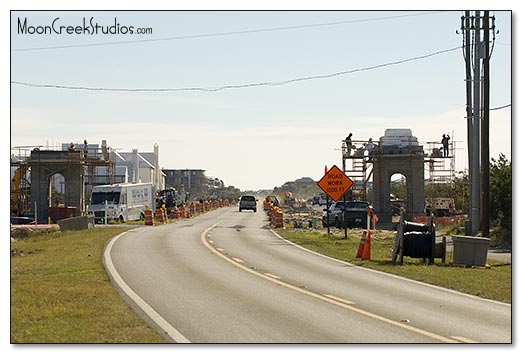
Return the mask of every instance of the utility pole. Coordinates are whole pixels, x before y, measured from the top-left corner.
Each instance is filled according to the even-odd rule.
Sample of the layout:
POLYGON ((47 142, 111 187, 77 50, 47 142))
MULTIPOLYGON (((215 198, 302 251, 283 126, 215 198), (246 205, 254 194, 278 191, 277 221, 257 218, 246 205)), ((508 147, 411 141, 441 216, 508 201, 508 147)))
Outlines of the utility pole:
MULTIPOLYGON (((489 218, 489 205, 490 201, 489 192, 490 177, 489 164, 489 112, 490 104, 489 95, 490 91, 489 64, 490 53, 489 40, 489 32, 490 28, 489 23, 489 11, 484 11, 483 25, 484 29, 484 51, 483 59, 484 73, 483 96, 483 116, 481 128, 481 180, 482 188, 481 211, 481 228, 483 237, 488 237, 490 225, 489 218)), ((494 21, 491 28, 494 32, 494 21)))
POLYGON ((465 16, 461 17, 462 25, 462 32, 464 36, 464 46, 466 69, 466 108, 468 147, 469 179, 470 194, 469 209, 470 226, 466 233, 475 237, 480 227, 485 238, 489 232, 489 60, 490 56, 489 47, 489 33, 491 29, 489 25, 490 18, 489 11, 485 11, 481 18, 481 11, 475 11, 475 16, 470 16, 470 11, 465 11, 465 16), (484 78, 480 78, 483 67, 484 78), (473 38, 472 44, 470 38, 471 34, 473 38), (470 49, 473 45, 473 53, 470 49), (481 38, 483 32, 485 35, 481 38))
POLYGON ((474 24, 474 47, 473 62, 473 108, 472 131, 472 164, 470 167, 471 195, 471 208, 470 212, 471 228, 471 235, 477 235, 480 219, 480 123, 481 101, 481 82, 480 78, 481 66, 480 56, 481 36, 480 11, 475 11, 474 24))
MULTIPOLYGON (((472 155, 471 151, 473 151, 472 126, 473 109, 472 100, 472 86, 471 55, 471 45, 470 30, 471 26, 470 19, 470 11, 465 11, 465 15, 461 19, 461 28, 464 38, 464 54, 465 64, 466 86, 466 110, 467 132, 468 160, 469 171, 468 182, 470 192, 471 190, 471 167, 473 164, 472 155)), ((472 209, 471 204, 471 198, 468 201, 468 214, 470 214, 472 209)), ((470 234, 470 229, 465 232, 470 234)))

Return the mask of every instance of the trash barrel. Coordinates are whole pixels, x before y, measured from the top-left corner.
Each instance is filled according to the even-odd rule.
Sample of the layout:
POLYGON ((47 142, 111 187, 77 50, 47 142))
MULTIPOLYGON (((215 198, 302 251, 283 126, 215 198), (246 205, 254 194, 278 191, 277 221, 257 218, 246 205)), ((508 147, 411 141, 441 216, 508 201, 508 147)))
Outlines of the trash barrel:
POLYGON ((453 259, 453 263, 467 265, 485 266, 487 259, 487 255, 491 239, 487 238, 470 236, 452 236, 454 250, 453 259))

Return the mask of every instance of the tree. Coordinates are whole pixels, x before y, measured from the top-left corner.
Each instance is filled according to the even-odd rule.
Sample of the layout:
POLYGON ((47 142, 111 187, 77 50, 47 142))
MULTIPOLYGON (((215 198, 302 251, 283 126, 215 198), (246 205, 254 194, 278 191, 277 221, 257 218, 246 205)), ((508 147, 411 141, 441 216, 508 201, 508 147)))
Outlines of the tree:
POLYGON ((508 161, 505 155, 500 154, 498 160, 492 159, 490 166, 490 193, 491 211, 494 217, 498 218, 501 228, 509 232, 509 238, 511 241, 512 215, 512 166, 511 161, 508 161))
POLYGON ((453 194, 455 197, 455 201, 457 210, 462 210, 462 214, 468 214, 469 210, 469 197, 470 199, 469 190, 469 177, 466 171, 458 171, 454 179, 453 188, 453 194))

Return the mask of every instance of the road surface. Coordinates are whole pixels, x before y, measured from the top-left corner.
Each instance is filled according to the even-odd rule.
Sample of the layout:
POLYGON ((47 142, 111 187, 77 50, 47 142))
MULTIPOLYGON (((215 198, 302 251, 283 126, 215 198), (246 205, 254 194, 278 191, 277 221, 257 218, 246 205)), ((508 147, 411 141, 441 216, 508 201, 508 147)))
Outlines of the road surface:
POLYGON ((129 304, 171 342, 217 343, 511 343, 511 305, 487 300, 358 267, 313 253, 283 240, 267 226, 266 216, 263 212, 239 211, 235 208, 229 207, 167 225, 133 229, 111 240, 105 247, 104 264, 114 283, 129 304))

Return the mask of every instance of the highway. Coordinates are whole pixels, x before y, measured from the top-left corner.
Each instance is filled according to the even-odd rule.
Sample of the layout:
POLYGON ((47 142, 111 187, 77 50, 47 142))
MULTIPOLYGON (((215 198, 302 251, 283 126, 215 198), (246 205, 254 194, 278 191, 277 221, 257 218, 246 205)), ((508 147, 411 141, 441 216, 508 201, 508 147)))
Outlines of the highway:
POLYGON ((355 266, 313 253, 282 239, 268 226, 265 214, 260 206, 257 213, 247 211, 239 212, 236 207, 226 207, 192 218, 161 226, 135 228, 111 240, 104 249, 104 264, 115 286, 133 309, 170 342, 215 343, 511 343, 512 337, 511 305, 483 299, 355 266))

